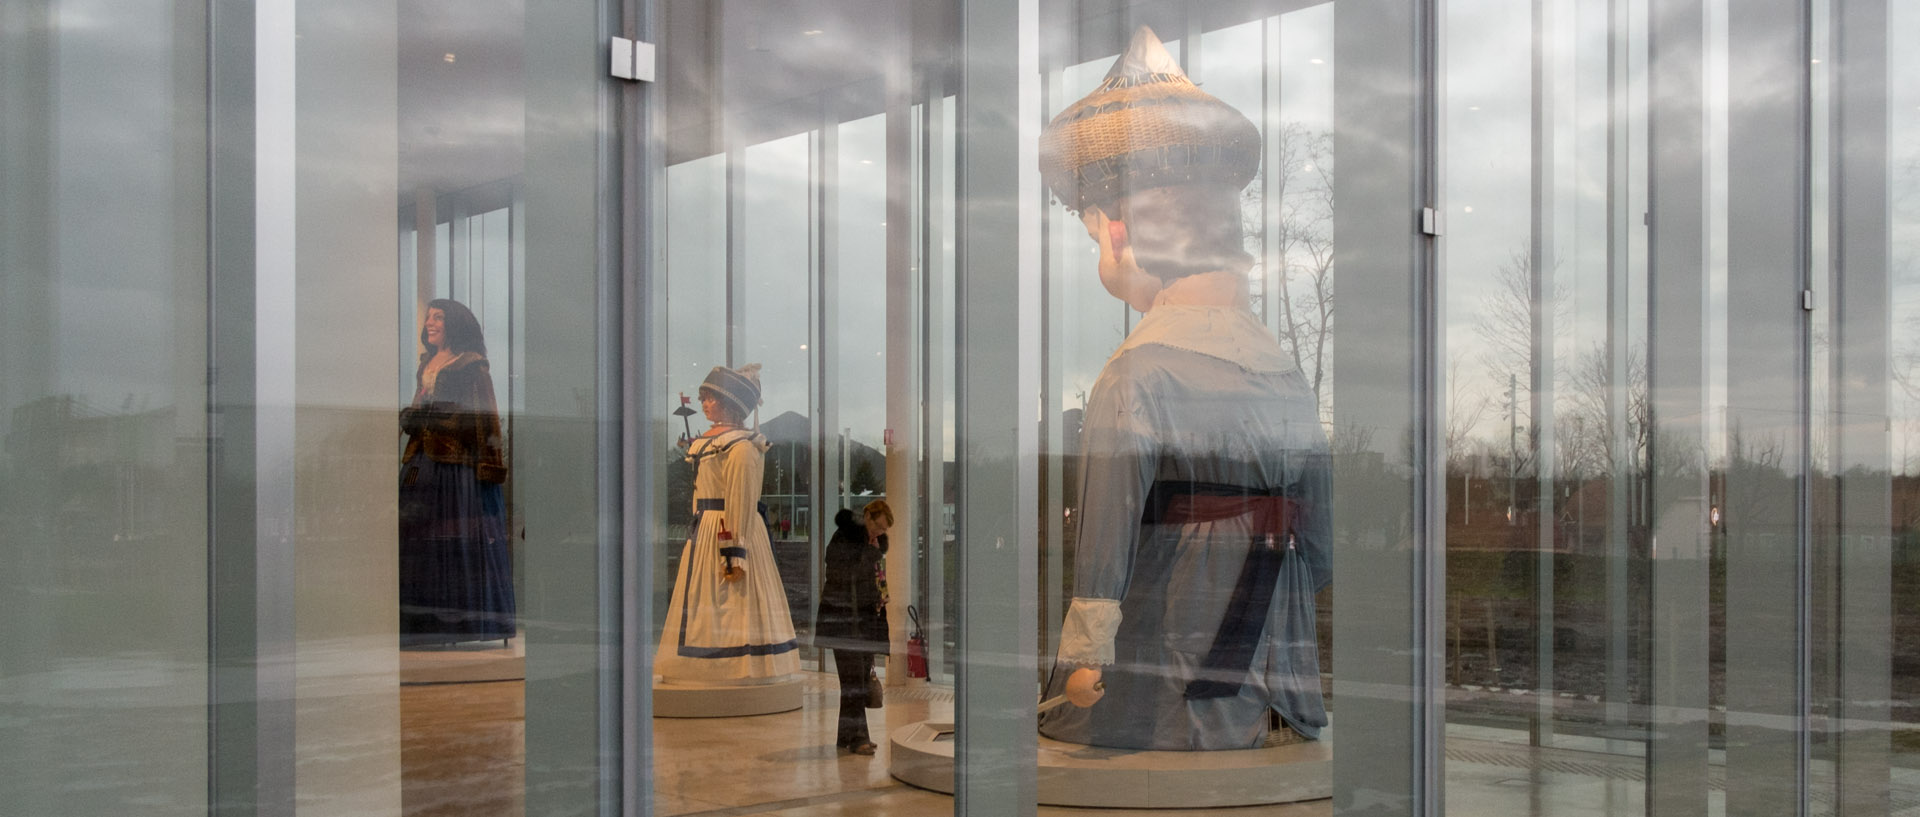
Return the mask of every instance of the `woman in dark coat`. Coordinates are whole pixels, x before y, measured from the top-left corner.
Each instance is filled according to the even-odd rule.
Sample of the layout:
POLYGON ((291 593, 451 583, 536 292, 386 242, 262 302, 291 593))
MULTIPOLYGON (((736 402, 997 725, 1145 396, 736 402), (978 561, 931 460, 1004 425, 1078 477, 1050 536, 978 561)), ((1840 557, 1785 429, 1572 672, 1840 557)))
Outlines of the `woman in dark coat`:
POLYGON ((408 438, 402 457, 399 491, 399 570, 400 632, 403 645, 435 644, 512 638, 517 629, 502 485, 507 476, 500 421, 481 328, 469 309, 454 300, 436 299, 429 304, 420 336, 422 347, 413 403, 399 414, 401 428, 408 438))
POLYGON ((889 543, 885 532, 893 523, 893 514, 883 499, 866 504, 858 524, 853 511, 842 509, 836 516, 836 529, 826 549, 814 645, 832 650, 840 687, 840 707, 836 745, 858 755, 872 755, 876 748, 869 736, 866 712, 867 681, 876 656, 888 653, 889 635, 886 610, 888 599, 884 557, 889 543))

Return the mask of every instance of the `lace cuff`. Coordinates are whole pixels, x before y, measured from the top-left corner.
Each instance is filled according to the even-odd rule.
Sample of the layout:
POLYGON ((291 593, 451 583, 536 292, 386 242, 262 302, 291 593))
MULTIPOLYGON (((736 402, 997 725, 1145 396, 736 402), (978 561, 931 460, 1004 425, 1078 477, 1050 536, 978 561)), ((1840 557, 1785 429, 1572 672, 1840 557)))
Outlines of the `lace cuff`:
POLYGON ((1119 601, 1110 599, 1082 598, 1077 597, 1072 600, 1063 624, 1059 655, 1059 660, 1064 663, 1086 666, 1101 666, 1115 663, 1114 639, 1122 618, 1119 601))

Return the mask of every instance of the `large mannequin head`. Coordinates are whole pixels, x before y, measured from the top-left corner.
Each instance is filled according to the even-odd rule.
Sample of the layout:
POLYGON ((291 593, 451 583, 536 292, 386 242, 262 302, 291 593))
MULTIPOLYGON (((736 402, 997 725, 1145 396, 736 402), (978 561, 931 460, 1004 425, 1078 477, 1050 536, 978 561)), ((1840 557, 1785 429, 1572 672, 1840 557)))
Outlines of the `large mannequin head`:
POLYGON ((1206 273, 1243 273, 1253 261, 1243 248, 1239 193, 1259 170, 1260 133, 1244 115, 1191 83, 1149 28, 1142 27, 1098 88, 1066 109, 1050 123, 1041 138, 1041 171, 1049 187, 1070 210, 1079 212, 1090 237, 1101 248, 1100 277, 1108 292, 1144 312, 1161 291, 1181 279, 1206 273))
POLYGON ((1244 248, 1238 191, 1215 183, 1150 188, 1116 200, 1086 207, 1081 221, 1100 250, 1099 275, 1108 292, 1144 313, 1160 291, 1181 278, 1212 272, 1243 274, 1253 261, 1244 248))

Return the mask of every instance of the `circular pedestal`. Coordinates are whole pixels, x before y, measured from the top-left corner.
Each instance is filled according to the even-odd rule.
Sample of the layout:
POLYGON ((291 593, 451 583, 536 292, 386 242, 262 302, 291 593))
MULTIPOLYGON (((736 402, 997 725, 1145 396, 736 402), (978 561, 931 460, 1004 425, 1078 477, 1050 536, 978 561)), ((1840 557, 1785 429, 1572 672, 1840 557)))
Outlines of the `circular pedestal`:
POLYGON ((726 685, 656 681, 653 688, 654 717, 692 718, 737 717, 778 713, 799 709, 802 705, 805 684, 798 675, 774 682, 744 685, 726 685))
MULTIPOLYGON (((1195 808, 1273 804, 1331 797, 1331 730, 1320 740, 1261 749, 1222 751, 1137 751, 1084 746, 1039 737, 1038 799, 1042 805, 1123 808, 1195 808)), ((952 723, 926 721, 903 727, 891 733, 891 775, 910 785, 946 793, 953 793, 954 744, 952 723)))
POLYGON ((400 651, 400 682, 404 685, 415 685, 523 680, 525 676, 524 639, 515 639, 505 645, 499 640, 451 645, 403 646, 400 651))

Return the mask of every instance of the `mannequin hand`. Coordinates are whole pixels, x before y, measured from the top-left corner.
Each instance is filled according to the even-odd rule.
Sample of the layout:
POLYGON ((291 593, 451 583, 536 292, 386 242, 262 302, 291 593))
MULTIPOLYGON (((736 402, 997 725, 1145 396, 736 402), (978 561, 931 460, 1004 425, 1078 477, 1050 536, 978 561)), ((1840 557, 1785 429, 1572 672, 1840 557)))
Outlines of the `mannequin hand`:
POLYGON ((724 582, 732 583, 740 580, 744 577, 746 572, 744 567, 730 566, 722 569, 721 577, 724 582))
POLYGON ((1104 696, 1104 687, 1101 682, 1102 674, 1098 668, 1083 667, 1075 670, 1068 678, 1064 693, 1069 701, 1080 708, 1090 707, 1104 696))

